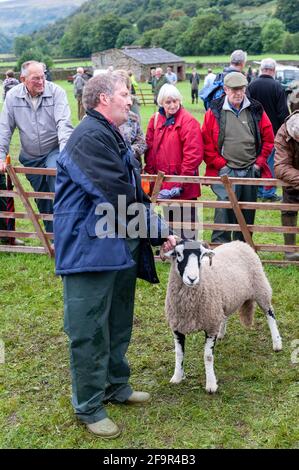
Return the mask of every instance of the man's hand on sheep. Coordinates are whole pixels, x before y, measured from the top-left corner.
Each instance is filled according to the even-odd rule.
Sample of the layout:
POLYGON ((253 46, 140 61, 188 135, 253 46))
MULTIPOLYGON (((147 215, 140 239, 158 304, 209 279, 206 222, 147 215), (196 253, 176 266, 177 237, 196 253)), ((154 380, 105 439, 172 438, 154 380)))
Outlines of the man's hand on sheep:
POLYGON ((168 253, 167 252, 172 250, 176 245, 177 243, 177 239, 175 236, 171 235, 169 235, 166 240, 161 247, 160 254, 160 256, 163 261, 166 259, 164 255, 164 253, 168 253))

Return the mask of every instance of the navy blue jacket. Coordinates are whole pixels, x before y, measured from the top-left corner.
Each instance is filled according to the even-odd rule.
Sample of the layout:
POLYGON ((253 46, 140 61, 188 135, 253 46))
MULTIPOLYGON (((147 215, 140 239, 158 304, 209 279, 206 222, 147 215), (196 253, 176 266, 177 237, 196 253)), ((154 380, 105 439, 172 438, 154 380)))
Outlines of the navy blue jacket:
MULTIPOLYGON (((142 191, 139 164, 127 147, 120 133, 101 114, 94 110, 88 110, 87 115, 73 132, 64 149, 57 161, 57 172, 54 207, 54 229, 56 273, 60 275, 65 275, 82 272, 92 272, 127 269, 133 266, 134 262, 127 244, 125 238, 121 238, 118 231, 110 238, 106 236, 100 239, 96 232, 97 223, 101 223, 101 218, 105 216, 99 213, 108 202, 114 207, 116 215, 116 231, 119 221, 123 230, 129 221, 122 219, 118 213, 118 195, 125 196, 126 207, 137 201, 144 204, 147 221, 156 224, 156 238, 150 240, 152 245, 159 245, 166 239, 161 236, 161 229, 166 230, 167 226, 157 215, 150 211, 149 200, 142 191)), ((152 252, 146 249, 146 258, 151 266, 153 265, 152 252)), ((141 250, 148 247, 148 240, 141 240, 141 250)), ((147 263, 143 258, 143 265, 147 263)))

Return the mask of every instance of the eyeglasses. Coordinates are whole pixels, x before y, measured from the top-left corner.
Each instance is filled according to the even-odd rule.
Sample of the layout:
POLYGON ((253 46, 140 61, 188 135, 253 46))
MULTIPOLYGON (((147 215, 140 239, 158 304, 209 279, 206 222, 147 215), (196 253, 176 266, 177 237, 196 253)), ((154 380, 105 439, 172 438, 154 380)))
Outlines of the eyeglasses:
POLYGON ((30 78, 29 80, 33 82, 38 82, 43 81, 45 80, 45 76, 44 75, 39 77, 35 76, 30 78))

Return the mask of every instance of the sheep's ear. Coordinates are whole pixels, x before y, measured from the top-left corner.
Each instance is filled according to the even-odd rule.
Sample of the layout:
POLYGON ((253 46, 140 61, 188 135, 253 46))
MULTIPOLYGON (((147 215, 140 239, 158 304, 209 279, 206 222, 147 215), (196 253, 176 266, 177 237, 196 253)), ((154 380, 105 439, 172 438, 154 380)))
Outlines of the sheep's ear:
POLYGON ((201 248, 202 253, 201 256, 201 260, 204 256, 208 256, 209 258, 209 264, 211 267, 212 263, 212 259, 215 254, 215 252, 213 250, 205 248, 205 247, 203 244, 201 248))

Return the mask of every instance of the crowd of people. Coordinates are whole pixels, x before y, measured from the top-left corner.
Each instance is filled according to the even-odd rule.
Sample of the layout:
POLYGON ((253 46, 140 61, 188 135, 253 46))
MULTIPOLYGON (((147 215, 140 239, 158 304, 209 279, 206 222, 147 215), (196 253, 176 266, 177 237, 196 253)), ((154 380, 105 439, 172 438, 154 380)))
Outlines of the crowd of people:
MULTIPOLYGON (((107 402, 123 404, 144 404, 151 399, 147 392, 133 390, 129 384, 130 370, 126 355, 132 332, 135 287, 137 276, 152 283, 158 282, 151 246, 163 246, 164 251, 171 250, 177 242, 169 223, 178 221, 197 222, 197 211, 192 203, 200 197, 200 185, 193 183, 164 183, 158 195, 159 199, 190 201, 189 217, 168 210, 164 211, 164 218, 154 212, 150 204, 150 197, 142 190, 141 171, 152 174, 162 171, 169 175, 198 176, 201 163, 206 162, 206 176, 262 177, 271 178, 274 173, 289 185, 283 189, 283 202, 299 203, 299 109, 289 115, 285 96, 274 79, 275 61, 268 59, 262 62, 260 76, 249 82, 244 73, 246 54, 239 50, 233 52, 229 66, 223 70, 223 94, 213 101, 205 114, 202 128, 194 116, 184 108, 182 96, 177 87, 177 77, 170 67, 164 75, 162 68, 152 69, 150 81, 157 109, 148 123, 146 135, 142 132, 139 115, 132 111, 132 76, 121 70, 110 70, 87 79, 82 68, 78 68, 74 81, 74 90, 78 105, 79 125, 73 130, 66 93, 61 87, 45 79, 44 65, 34 61, 23 63, 19 81, 7 92, 0 119, 0 184, 4 188, 5 160, 14 130, 19 129, 21 146, 19 160, 26 167, 57 168, 57 178, 38 175, 27 176, 35 191, 55 191, 54 209, 50 199, 37 200, 41 214, 54 213, 54 222, 44 221, 46 230, 54 233, 56 273, 62 277, 64 296, 64 326, 70 342, 72 385, 72 403, 77 416, 92 434, 105 438, 114 438, 120 434, 120 428, 108 416, 105 406, 107 402), (143 207, 137 226, 144 229, 143 236, 136 235, 134 220, 136 203, 143 207), (123 211, 119 204, 119 197, 123 202, 123 211)), ((239 201, 257 201, 257 186, 235 184, 233 189, 239 201)), ((211 236, 214 243, 227 243, 233 238, 243 240, 242 233, 215 230, 211 236)), ((229 209, 215 209, 215 224, 235 223, 234 212, 229 209)), ((198 101, 199 74, 194 69, 190 78, 193 103, 198 101)), ((294 227, 297 223, 297 212, 282 213, 283 225, 294 227)), ((227 200, 228 196, 223 186, 216 184, 211 187, 220 202, 227 200)), ((254 224, 255 210, 243 210, 247 224, 254 224)), ((285 245, 293 245, 296 241, 294 233, 286 233, 285 245)), ((179 236, 197 239, 197 232, 187 233, 182 229, 179 236)), ((298 253, 285 253, 288 260, 298 259, 298 253)), ((210 84, 217 78, 210 69, 207 77, 210 84)))

